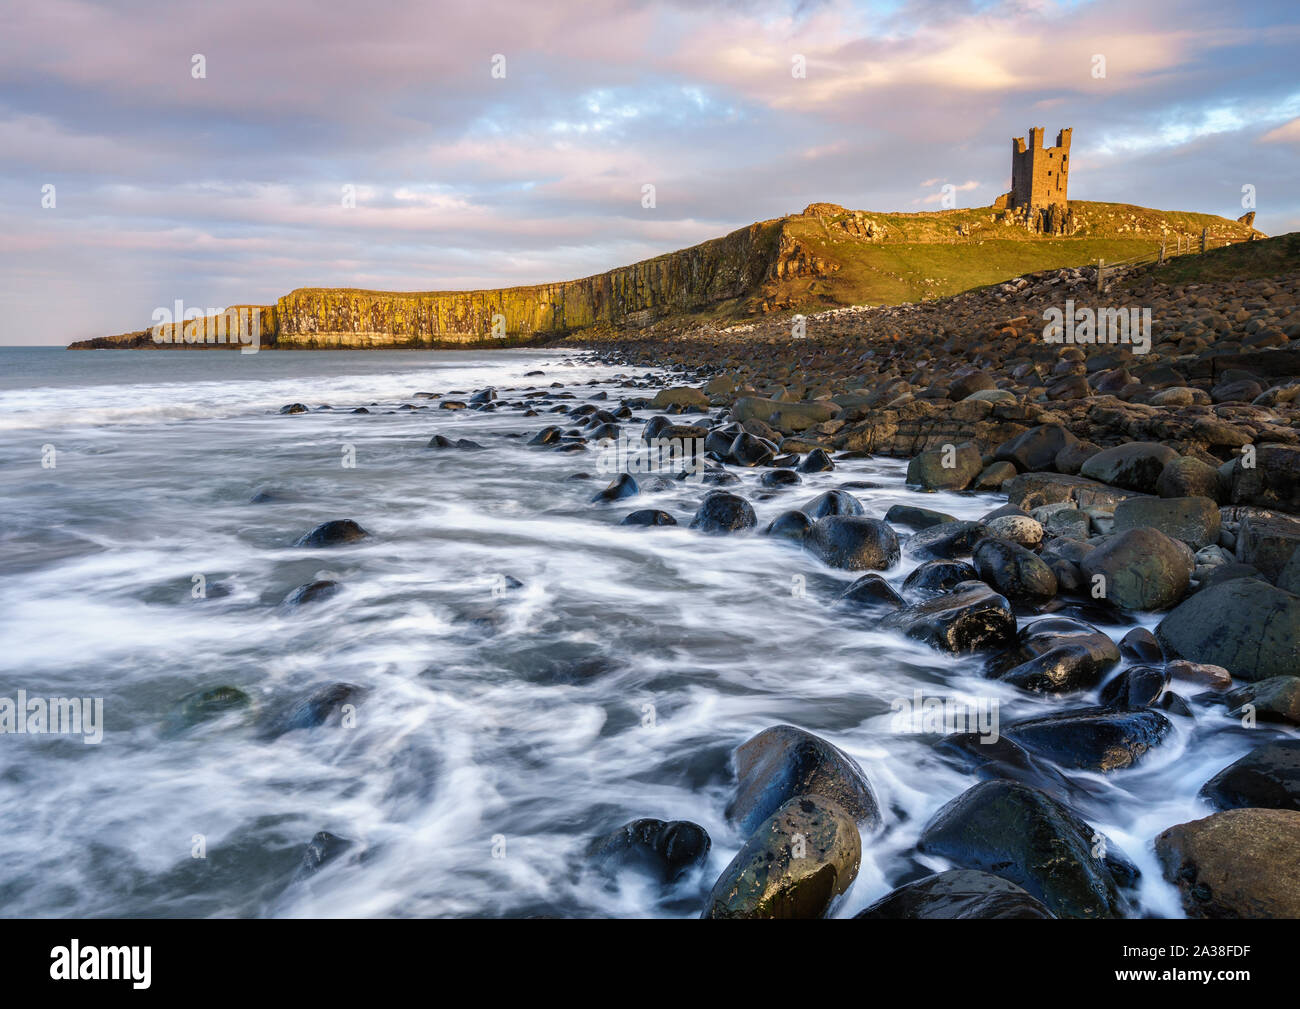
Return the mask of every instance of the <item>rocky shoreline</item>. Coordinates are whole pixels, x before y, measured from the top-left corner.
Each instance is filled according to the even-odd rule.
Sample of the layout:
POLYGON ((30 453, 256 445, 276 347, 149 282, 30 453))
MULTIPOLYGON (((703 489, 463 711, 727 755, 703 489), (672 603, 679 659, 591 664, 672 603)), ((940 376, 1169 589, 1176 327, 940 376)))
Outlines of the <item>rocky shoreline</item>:
MULTIPOLYGON (((1172 733, 1172 720, 1197 717, 1189 697, 1253 728, 1262 724, 1285 729, 1207 781, 1201 792, 1211 815, 1161 831, 1152 842, 1190 917, 1300 917, 1300 609, 1300 349, 1300 277, 1165 286, 1141 281, 1126 297, 1151 305, 1157 324, 1151 354, 1136 355, 1127 347, 1057 346, 1039 340, 1034 321, 1066 292, 1082 306, 1104 306, 1084 271, 1059 271, 934 304, 826 313, 808 318, 802 340, 776 320, 728 331, 684 333, 678 341, 635 337, 597 344, 604 361, 672 366, 689 382, 644 401, 669 419, 649 421, 643 436, 702 438, 710 483, 728 484, 728 467, 768 467, 774 483, 797 482, 798 471, 867 453, 907 456, 914 490, 1001 490, 1008 503, 969 523, 917 506, 874 517, 848 492, 833 491, 777 518, 762 533, 789 540, 833 568, 864 572, 836 605, 871 611, 881 623, 945 652, 986 656, 988 676, 1062 700, 1059 713, 1010 724, 993 747, 968 736, 950 738, 944 746, 983 781, 946 805, 923 831, 918 851, 943 857, 959 868, 908 883, 864 910, 859 917, 1116 917, 1130 914, 1137 867, 1071 809, 1074 773, 1110 775, 1136 765, 1172 733), (1084 616, 1162 613, 1154 633, 1137 627, 1116 643, 1084 616), (923 561, 898 592, 880 575, 898 563, 900 551, 923 561)), ((729 813, 751 838, 715 884, 704 917, 804 917, 824 915, 851 882, 881 815, 862 770, 830 742, 787 725, 763 732, 736 750, 737 799, 729 813)), ((709 492, 690 524, 705 533, 734 534, 755 530, 745 498, 722 489, 709 492)), ((618 415, 598 410, 589 422, 615 429, 618 415)), ((673 517, 633 512, 626 521, 663 523, 673 517)), ((605 493, 627 497, 629 479, 620 479, 605 493)))
MULTIPOLYGON (((1203 783, 1204 818, 1168 824, 1148 841, 1189 917, 1300 917, 1300 416, 1292 339, 1300 336, 1300 276, 1141 289, 1159 323, 1149 356, 1115 348, 1045 345, 1030 321, 1065 290, 1089 304, 1087 276, 1065 270, 931 305, 832 313, 808 320, 807 338, 793 339, 774 321, 730 332, 602 340, 589 356, 626 367, 617 396, 555 382, 466 393, 421 392, 400 409, 509 411, 538 425, 511 435, 534 451, 580 460, 627 441, 688 447, 669 471, 622 471, 590 497, 592 510, 618 509, 625 527, 688 526, 702 537, 765 536, 852 580, 828 605, 949 656, 974 656, 989 680, 1053 704, 1048 711, 982 732, 948 733, 935 752, 977 782, 942 807, 921 830, 913 854, 953 868, 907 879, 857 916, 867 918, 1128 917, 1139 913, 1139 867, 1088 818, 1095 782, 1118 779, 1198 727, 1259 735, 1249 751, 1203 783), (872 516, 848 486, 828 490, 760 525, 747 492, 769 496, 870 453, 905 456, 915 501, 872 516), (965 521, 926 506, 928 491, 1005 494, 1006 504, 965 521), (637 504, 643 493, 686 485, 687 478, 703 484, 690 518, 637 504), (899 585, 888 576, 905 559, 918 564, 899 585), (1130 626, 1116 641, 1099 624, 1130 626)), ((835 910, 890 816, 861 765, 829 740, 792 725, 773 725, 733 750, 734 791, 725 816, 745 840, 700 908, 704 917, 824 917, 835 910)), ((704 865, 712 844, 704 827, 690 821, 639 818, 589 841, 587 859, 607 872, 643 871, 667 885, 704 865)), ((298 699, 264 725, 266 739, 329 722, 365 697, 362 688, 339 682, 298 699)), ((304 533, 296 547, 333 550, 371 535, 355 521, 337 519, 304 533)), ((240 702, 225 689, 185 699, 178 730, 240 702)), ((301 871, 312 873, 350 842, 318 834, 301 871)), ((432 434, 430 452, 474 452, 484 444, 432 434)), ((336 587, 321 581, 300 587, 285 605, 308 605, 336 587)), ((310 412, 296 402, 280 410, 287 416, 310 412)))

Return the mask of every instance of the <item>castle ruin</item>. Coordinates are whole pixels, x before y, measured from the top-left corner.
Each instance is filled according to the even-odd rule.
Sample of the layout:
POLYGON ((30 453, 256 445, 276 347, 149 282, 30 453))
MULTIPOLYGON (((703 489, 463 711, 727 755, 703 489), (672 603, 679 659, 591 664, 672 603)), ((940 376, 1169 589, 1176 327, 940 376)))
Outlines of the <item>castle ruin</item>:
POLYGON ((1052 234, 1070 234, 1073 230, 1073 215, 1068 205, 1069 158, 1072 130, 1068 128, 1058 131, 1055 147, 1043 147, 1044 131, 1043 127, 1033 127, 1029 132, 1028 144, 1023 136, 1012 140, 1012 189, 995 203, 996 208, 1012 211, 1031 230, 1052 234))

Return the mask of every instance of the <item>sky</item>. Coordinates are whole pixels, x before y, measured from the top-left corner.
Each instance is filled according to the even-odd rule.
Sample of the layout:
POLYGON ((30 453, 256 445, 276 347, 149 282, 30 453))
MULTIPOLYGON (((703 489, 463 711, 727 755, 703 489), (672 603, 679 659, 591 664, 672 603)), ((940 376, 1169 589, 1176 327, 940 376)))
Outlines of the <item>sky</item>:
POLYGON ((1073 127, 1070 197, 1240 217, 1246 187, 1253 187, 1258 228, 1272 235, 1300 229, 1300 8, 1290 0, 1143 0, 960 2, 941 0, 497 0, 341 3, 303 1, 42 0, 0 5, 0 345, 56 344, 148 327, 156 307, 268 304, 296 287, 328 286, 394 290, 475 289, 579 278, 679 248, 822 201, 870 211, 937 210, 946 184, 962 206, 986 206, 1009 187, 1011 137, 1073 127))

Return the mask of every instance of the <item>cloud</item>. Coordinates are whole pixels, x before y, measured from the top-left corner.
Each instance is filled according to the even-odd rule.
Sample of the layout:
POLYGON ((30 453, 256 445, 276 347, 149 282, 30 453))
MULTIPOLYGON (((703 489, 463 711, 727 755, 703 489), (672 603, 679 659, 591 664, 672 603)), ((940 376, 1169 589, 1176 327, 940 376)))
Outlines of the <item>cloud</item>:
POLYGON ((1033 125, 1074 127, 1072 196, 1236 215, 1243 183, 1260 192, 1258 227, 1276 232, 1300 219, 1291 181, 1300 110, 1292 64, 1300 30, 1290 4, 1254 4, 1248 17, 1210 0, 1020 2, 697 0, 482 0, 465 5, 379 0, 360 10, 308 2, 145 0, 114 6, 83 0, 47 0, 5 10, 0 41, 0 343, 61 342, 141 326, 159 304, 265 302, 297 286, 328 285, 422 289, 497 286, 579 277, 686 245, 823 200, 878 212, 938 204, 942 193, 916 194, 954 178, 960 205, 986 205, 1007 188, 1009 140, 1033 125), (639 204, 645 183, 657 186, 654 211, 639 204), (39 204, 44 184, 56 185, 57 208, 39 204), (207 77, 191 77, 193 54, 205 55, 207 77), (491 76, 493 54, 506 56, 506 78, 491 76), (342 186, 356 186, 356 208, 342 207, 342 186), (795 55, 804 57, 806 77, 791 75, 795 55), (1105 77, 1092 75, 1097 53, 1105 56, 1105 77))

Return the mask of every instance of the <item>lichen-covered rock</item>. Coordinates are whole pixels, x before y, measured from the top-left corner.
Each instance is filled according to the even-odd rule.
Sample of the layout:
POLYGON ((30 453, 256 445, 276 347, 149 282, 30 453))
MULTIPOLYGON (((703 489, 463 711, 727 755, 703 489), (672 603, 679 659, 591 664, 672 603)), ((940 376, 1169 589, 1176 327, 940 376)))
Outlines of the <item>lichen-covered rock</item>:
POLYGON ((1213 585, 1191 596, 1164 617, 1156 629, 1156 636, 1169 657, 1223 666, 1236 678, 1252 681, 1294 673, 1300 664, 1300 598, 1256 578, 1239 578, 1213 585))
POLYGON ((1219 507, 1209 497, 1134 497, 1119 503, 1114 510, 1115 531, 1120 532, 1143 527, 1152 527, 1170 537, 1186 543, 1195 551, 1218 541, 1221 523, 1219 507))
POLYGON ((1085 587, 1094 598, 1103 599, 1120 608, 1132 610, 1161 610, 1176 605, 1186 593, 1194 566, 1194 557, 1186 546, 1153 528, 1143 527, 1109 536, 1103 543, 1083 557, 1080 566, 1087 583, 1085 587))
POLYGON ((973 444, 966 443, 959 445, 949 445, 923 452, 910 461, 906 478, 908 484, 928 490, 964 490, 974 481, 983 468, 979 449, 973 444))
POLYGON ((1300 812, 1290 809, 1239 808, 1218 812, 1206 818, 1168 828, 1155 839, 1156 852, 1168 881, 1178 887, 1188 917, 1216 919, 1257 918, 1300 918, 1300 812))
POLYGON ((837 897, 845 893, 856 877, 861 860, 861 839, 852 817, 831 800, 821 795, 803 795, 788 800, 756 828, 730 864, 724 869, 709 896, 702 918, 810 919, 824 917, 837 897))

